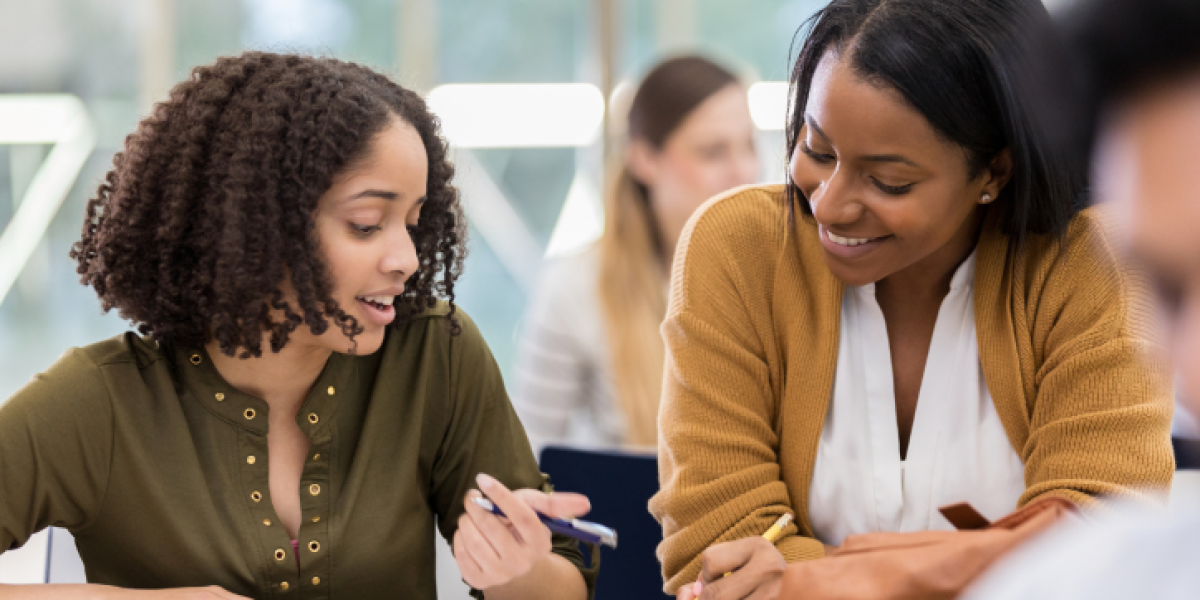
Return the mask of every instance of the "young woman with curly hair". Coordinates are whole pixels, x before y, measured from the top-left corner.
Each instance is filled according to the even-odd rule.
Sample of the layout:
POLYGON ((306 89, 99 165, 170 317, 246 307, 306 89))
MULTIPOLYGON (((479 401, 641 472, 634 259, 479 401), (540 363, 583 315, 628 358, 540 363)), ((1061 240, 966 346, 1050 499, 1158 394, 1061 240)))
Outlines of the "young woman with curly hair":
POLYGON ((192 597, 327 598, 435 598, 433 525, 451 541, 464 580, 489 598, 585 598, 594 580, 573 541, 550 535, 533 511, 569 517, 588 511, 587 498, 571 494, 549 496, 490 353, 473 323, 453 306, 454 286, 463 262, 465 226, 438 124, 418 95, 361 66, 336 60, 249 52, 196 70, 132 133, 88 209, 81 238, 72 251, 84 283, 141 331, 70 351, 0 408, 0 549, 14 548, 48 525, 71 529, 92 585, 0 588, 0 597, 176 597, 189 586, 192 597), (510 515, 505 522, 467 501, 477 486, 510 515))

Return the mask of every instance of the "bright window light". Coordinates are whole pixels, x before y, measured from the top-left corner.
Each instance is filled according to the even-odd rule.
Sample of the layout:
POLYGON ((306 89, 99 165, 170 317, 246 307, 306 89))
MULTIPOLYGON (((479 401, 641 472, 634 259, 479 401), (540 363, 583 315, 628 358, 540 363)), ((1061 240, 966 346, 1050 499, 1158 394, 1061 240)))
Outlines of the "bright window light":
POLYGON ((592 145, 599 137, 605 106, 603 95, 594 85, 580 83, 565 84, 452 84, 440 86, 430 92, 427 99, 430 108, 441 120, 444 134, 452 145, 464 148, 530 147, 575 147, 592 145))
POLYGON ((73 184, 96 143, 95 132, 84 106, 77 97, 69 95, 0 95, 0 144, 54 144, 52 149, 31 181, 11 220, 0 234, 0 305, 36 247, 73 184))
POLYGON ((753 84, 748 91, 748 98, 752 120, 759 129, 766 130, 783 130, 785 126, 789 86, 788 82, 766 81, 753 84))

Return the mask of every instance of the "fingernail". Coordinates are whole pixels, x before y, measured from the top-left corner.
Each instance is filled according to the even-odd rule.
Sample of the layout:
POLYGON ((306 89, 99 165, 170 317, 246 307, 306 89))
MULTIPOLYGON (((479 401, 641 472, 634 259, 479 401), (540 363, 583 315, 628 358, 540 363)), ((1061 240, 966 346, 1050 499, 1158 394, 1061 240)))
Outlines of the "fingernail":
POLYGON ((481 489, 486 490, 491 488, 496 482, 494 478, 488 475, 483 473, 479 473, 476 477, 477 483, 481 489))
POLYGON ((693 584, 693 594, 698 597, 702 594, 703 587, 702 582, 698 581, 693 584))

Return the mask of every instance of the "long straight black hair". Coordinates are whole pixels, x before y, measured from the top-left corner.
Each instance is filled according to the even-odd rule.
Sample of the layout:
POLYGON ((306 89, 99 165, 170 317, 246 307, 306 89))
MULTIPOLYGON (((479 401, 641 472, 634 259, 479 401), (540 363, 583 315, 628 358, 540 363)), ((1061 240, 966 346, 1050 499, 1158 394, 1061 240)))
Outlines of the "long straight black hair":
MULTIPOLYGON (((1050 139, 1042 103, 1055 101, 1054 82, 1044 74, 1059 72, 1047 66, 1061 62, 1048 13, 1039 0, 834 0, 803 24, 796 37, 804 40, 793 67, 788 111, 787 156, 790 165, 804 120, 804 111, 817 64, 828 51, 838 52, 864 80, 895 90, 945 138, 964 149, 970 177, 978 176, 1002 150, 1010 150, 1014 176, 989 209, 999 211, 1004 232, 1020 241, 1029 233, 1063 234, 1072 216, 1086 203, 1086 166, 1050 139)), ((789 215, 797 203, 807 215, 812 210, 787 172, 789 215)))

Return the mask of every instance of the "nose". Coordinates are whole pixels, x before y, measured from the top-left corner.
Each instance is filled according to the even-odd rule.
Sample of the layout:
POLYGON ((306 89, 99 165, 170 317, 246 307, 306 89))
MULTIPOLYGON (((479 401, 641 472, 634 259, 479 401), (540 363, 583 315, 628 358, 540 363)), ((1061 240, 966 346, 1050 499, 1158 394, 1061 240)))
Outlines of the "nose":
POLYGON ((841 164, 837 164, 824 178, 816 181, 814 187, 805 189, 812 212, 817 221, 824 225, 844 225, 853 223, 861 217, 864 209, 862 204, 854 195, 853 185, 846 181, 845 171, 841 164))
POLYGON ((404 281, 414 274, 419 267, 419 260, 415 244, 406 227, 400 227, 387 241, 385 251, 380 263, 380 269, 386 273, 393 274, 399 274, 404 281))

